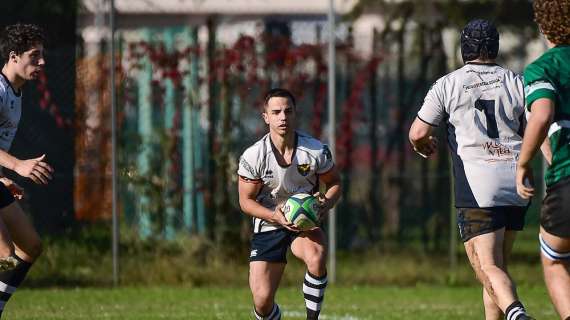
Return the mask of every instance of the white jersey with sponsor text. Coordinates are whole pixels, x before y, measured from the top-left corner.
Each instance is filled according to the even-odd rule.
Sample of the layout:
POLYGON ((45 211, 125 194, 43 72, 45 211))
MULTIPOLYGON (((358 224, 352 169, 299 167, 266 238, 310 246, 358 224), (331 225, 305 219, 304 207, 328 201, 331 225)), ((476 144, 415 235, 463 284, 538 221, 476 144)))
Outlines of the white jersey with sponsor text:
POLYGON ((21 91, 17 94, 6 77, 0 73, 0 149, 7 151, 9 150, 14 139, 21 116, 21 91))
POLYGON ((452 154, 455 183, 455 207, 482 208, 500 206, 525 206, 528 202, 517 195, 515 182, 516 164, 521 148, 524 119, 524 94, 522 77, 507 69, 495 64, 485 64, 467 63, 465 66, 439 79, 430 89, 418 114, 419 119, 433 126, 437 126, 444 120, 448 131, 448 141, 452 154))
MULTIPOLYGON (((307 193, 311 194, 318 191, 318 176, 330 170, 333 166, 331 154, 327 146, 323 144, 318 140, 304 133, 296 132, 294 152, 290 166, 280 166, 275 156, 275 148, 268 134, 244 151, 239 161, 238 175, 247 180, 260 181, 263 185, 256 199, 261 205, 272 210, 280 203, 285 202, 291 195, 299 193, 307 193)), ((274 230, 282 227, 258 218, 253 218, 254 233, 274 230)))

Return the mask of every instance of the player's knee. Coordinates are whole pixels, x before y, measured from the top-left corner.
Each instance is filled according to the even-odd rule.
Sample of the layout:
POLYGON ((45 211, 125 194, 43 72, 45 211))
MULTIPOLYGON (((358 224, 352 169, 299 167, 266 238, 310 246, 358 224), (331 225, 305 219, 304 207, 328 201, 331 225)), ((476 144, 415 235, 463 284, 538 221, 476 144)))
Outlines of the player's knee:
POLYGON ((4 259, 9 257, 13 254, 14 248, 11 246, 2 246, 0 249, 0 259, 4 259))
POLYGON ((38 240, 28 248, 28 252, 25 252, 34 260, 35 260, 42 254, 43 250, 43 245, 41 241, 39 240, 38 240))
POLYGON ((486 281, 484 280, 488 279, 494 275, 492 274, 498 273, 496 272, 501 272, 501 269, 496 264, 488 263, 486 264, 481 264, 480 267, 481 272, 484 279, 479 279, 482 281, 486 281))

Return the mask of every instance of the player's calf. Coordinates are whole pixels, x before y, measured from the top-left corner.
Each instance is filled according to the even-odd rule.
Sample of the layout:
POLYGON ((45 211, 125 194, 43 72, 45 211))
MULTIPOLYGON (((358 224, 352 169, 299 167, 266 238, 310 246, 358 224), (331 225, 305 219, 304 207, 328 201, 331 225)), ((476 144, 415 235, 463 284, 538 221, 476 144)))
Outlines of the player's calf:
POLYGON ((274 296, 268 293, 264 294, 260 292, 256 292, 253 296, 254 304, 254 310, 256 310, 258 314, 266 315, 270 314, 274 307, 274 296))

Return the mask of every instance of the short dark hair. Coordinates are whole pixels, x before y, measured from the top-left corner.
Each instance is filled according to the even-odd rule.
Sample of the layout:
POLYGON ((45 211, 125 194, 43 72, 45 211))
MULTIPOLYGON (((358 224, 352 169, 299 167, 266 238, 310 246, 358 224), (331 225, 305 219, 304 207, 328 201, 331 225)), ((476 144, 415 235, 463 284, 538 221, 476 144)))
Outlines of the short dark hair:
POLYGON ((3 63, 8 63, 10 52, 14 52, 19 55, 31 49, 34 45, 41 44, 43 45, 45 41, 45 36, 43 30, 38 26, 31 24, 13 24, 5 27, 0 34, 0 52, 3 63))
POLYGON ((273 88, 266 93, 264 101, 264 107, 266 107, 270 99, 274 97, 279 97, 288 98, 291 102, 292 103, 294 108, 296 107, 296 102, 294 97, 292 93, 289 91, 285 89, 281 88, 273 88))
POLYGON ((497 57, 499 48, 499 34, 492 22, 481 19, 476 19, 469 22, 462 30, 460 40, 462 57, 464 62, 466 62, 478 59, 494 59, 497 57))
POLYGON ((570 44, 570 0, 535 0, 533 3, 535 21, 539 26, 542 32, 548 40, 557 45, 566 44, 570 44))

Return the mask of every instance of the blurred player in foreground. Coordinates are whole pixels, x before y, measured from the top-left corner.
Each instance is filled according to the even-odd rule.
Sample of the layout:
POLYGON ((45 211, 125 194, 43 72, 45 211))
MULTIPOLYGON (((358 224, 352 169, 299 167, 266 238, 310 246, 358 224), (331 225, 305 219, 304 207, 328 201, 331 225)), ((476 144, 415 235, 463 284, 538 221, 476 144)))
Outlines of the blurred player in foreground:
MULTIPOLYGON (((47 184, 51 178, 52 168, 44 161, 45 155, 33 159, 21 160, 7 153, 16 133, 21 115, 21 108, 22 88, 26 81, 37 79, 45 64, 43 54, 44 34, 37 26, 18 24, 5 27, 0 34, 0 51, 3 61, 0 79, 0 166, 8 169, 39 184, 47 184)), ((0 257, 5 262, 11 262, 11 266, 5 266, 4 271, 0 271, 0 316, 6 303, 24 279, 32 264, 41 253, 42 249, 40 239, 32 223, 15 199, 21 199, 23 195, 23 190, 8 178, 0 177, 0 186, 0 257)))
POLYGON ((552 301, 561 319, 570 320, 570 108, 570 0, 536 0, 533 4, 536 21, 548 44, 549 50, 526 67, 524 74, 526 105, 531 114, 529 119, 517 168, 517 190, 524 199, 534 196, 533 179, 530 161, 542 144, 542 150, 549 165, 545 175, 546 195, 542 203, 539 236, 545 281, 552 301))
POLYGON ((437 150, 437 139, 430 134, 444 120, 448 133, 448 140, 453 161, 455 184, 455 205, 457 209, 459 231, 472 267, 483 287, 483 298, 486 320, 497 320, 503 317, 508 320, 530 319, 517 295, 515 286, 507 271, 507 262, 518 230, 522 230, 528 202, 517 194, 515 180, 516 161, 521 148, 524 119, 524 98, 522 77, 495 63, 499 47, 499 34, 494 25, 486 20, 473 20, 467 24, 461 33, 461 52, 465 65, 461 68, 442 77, 431 87, 418 114, 411 127, 409 137, 415 151, 425 158, 430 156, 437 150))
POLYGON ((302 193, 315 194, 319 189, 319 183, 324 184, 326 192, 319 195, 321 208, 318 215, 322 218, 334 206, 341 194, 339 175, 334 165, 329 149, 319 141, 303 133, 296 131, 296 119, 297 111, 294 97, 289 91, 282 89, 272 89, 267 93, 262 115, 265 122, 269 127, 269 133, 245 151, 240 158, 238 172, 238 189, 240 206, 243 212, 253 217, 253 233, 251 244, 249 282, 253 297, 255 319, 265 319, 274 320, 281 319, 281 312, 274 298, 286 265, 286 256, 289 246, 294 256, 303 261, 307 267, 302 290, 305 300, 308 320, 318 320, 327 283, 325 235, 319 227, 306 231, 300 231, 297 226, 287 221, 281 209, 285 201, 293 194, 302 193))

